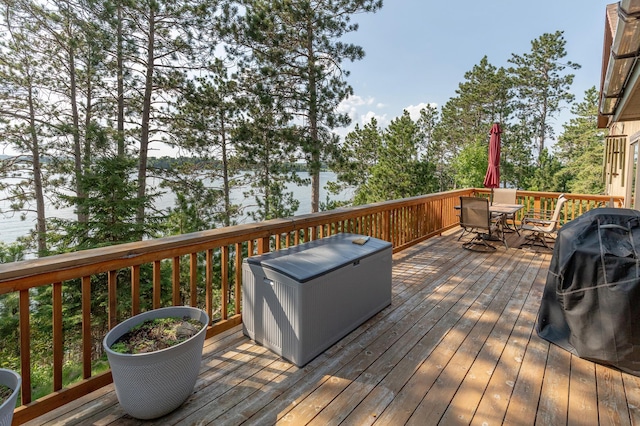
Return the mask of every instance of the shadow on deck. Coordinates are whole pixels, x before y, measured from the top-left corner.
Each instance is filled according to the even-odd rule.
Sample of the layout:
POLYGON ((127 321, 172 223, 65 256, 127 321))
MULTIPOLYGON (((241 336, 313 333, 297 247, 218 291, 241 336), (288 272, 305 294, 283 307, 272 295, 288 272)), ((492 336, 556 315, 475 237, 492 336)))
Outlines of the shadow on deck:
POLYGON ((494 253, 477 253, 462 249, 457 230, 394 255, 392 304, 304 367, 298 368, 244 337, 239 326, 206 342, 201 371, 194 393, 179 410, 154 421, 142 422, 125 415, 120 408, 112 385, 106 387, 34 420, 29 424, 89 424, 104 425, 163 424, 267 425, 276 423, 325 425, 480 424, 640 424, 640 378, 583 360, 538 338, 533 328, 551 256, 550 250, 517 249, 521 239, 511 234, 508 249, 501 245, 494 253))

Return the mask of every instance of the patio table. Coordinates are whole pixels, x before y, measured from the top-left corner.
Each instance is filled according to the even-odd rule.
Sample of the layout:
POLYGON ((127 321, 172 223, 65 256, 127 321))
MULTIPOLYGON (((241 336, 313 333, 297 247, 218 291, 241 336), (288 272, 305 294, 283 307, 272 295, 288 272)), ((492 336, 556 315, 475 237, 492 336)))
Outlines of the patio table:
POLYGON ((493 216, 501 216, 503 230, 506 229, 516 232, 518 231, 514 228, 509 227, 506 221, 506 217, 513 215, 525 207, 521 204, 512 204, 494 203, 489 206, 489 210, 493 216))

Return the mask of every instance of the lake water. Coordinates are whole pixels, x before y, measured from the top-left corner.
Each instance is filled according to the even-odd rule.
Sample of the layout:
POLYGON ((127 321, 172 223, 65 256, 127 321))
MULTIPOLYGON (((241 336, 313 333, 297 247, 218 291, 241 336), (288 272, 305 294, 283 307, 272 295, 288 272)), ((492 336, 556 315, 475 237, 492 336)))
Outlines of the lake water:
MULTIPOLYGON (((25 235, 35 228, 36 212, 27 212, 23 220, 20 213, 12 213, 0 215, 0 242, 9 243, 16 241, 18 237, 25 235)), ((298 215, 306 214, 311 211, 310 186, 298 186, 294 184, 289 184, 287 189, 293 193, 295 198, 300 200, 300 205, 296 213, 298 215)), ((57 209, 49 204, 46 217, 55 217, 67 219, 75 219, 73 208, 57 209)), ((327 182, 335 180, 335 174, 331 172, 320 172, 320 202, 326 201, 327 192, 324 188, 327 182)), ((174 205, 175 195, 171 193, 166 193, 156 199, 156 208, 163 210, 174 205)), ((241 203, 246 207, 254 202, 251 198, 245 200, 243 194, 248 188, 238 188, 231 193, 233 203, 241 203)), ((350 199, 352 195, 350 190, 332 197, 333 200, 341 201, 350 199)), ((160 180, 149 179, 149 186, 157 186, 160 180)), ((8 203, 0 201, 0 207, 4 212, 8 207, 8 203)), ((244 223, 252 222, 249 217, 239 219, 239 222, 244 223)), ((307 172, 300 172, 299 176, 304 179, 309 177, 307 172)))

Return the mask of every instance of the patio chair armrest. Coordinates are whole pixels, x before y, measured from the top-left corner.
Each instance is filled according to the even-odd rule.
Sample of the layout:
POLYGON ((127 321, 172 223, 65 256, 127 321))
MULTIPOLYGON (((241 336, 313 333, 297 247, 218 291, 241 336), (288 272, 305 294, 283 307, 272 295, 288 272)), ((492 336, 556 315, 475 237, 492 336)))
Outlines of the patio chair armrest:
POLYGON ((547 210, 531 209, 524 213, 523 218, 534 219, 547 220, 553 216, 554 211, 552 210, 547 210))
POLYGON ((556 220, 550 220, 537 218, 533 217, 533 218, 529 217, 525 217, 521 220, 521 224, 529 224, 527 223, 538 225, 550 225, 559 222, 556 220))

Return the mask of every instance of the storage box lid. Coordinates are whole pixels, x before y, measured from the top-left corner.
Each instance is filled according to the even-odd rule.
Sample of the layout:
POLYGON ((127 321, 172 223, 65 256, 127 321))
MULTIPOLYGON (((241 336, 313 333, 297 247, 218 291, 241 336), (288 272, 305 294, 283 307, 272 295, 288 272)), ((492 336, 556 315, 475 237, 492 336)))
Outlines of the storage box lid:
POLYGON ((248 263, 277 271, 301 283, 308 281, 391 247, 391 242, 356 234, 341 233, 335 235, 262 255, 250 257, 243 261, 248 263), (363 238, 367 241, 363 244, 357 244, 353 241, 362 241, 363 238))

